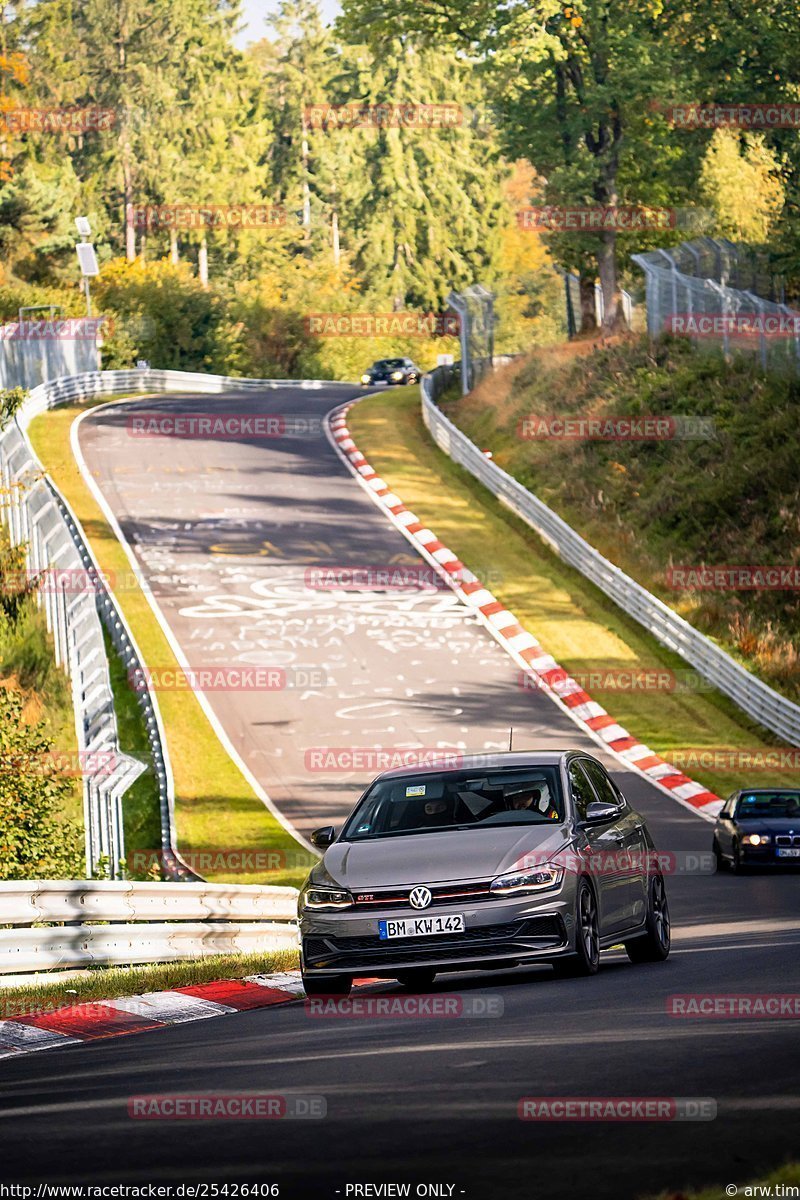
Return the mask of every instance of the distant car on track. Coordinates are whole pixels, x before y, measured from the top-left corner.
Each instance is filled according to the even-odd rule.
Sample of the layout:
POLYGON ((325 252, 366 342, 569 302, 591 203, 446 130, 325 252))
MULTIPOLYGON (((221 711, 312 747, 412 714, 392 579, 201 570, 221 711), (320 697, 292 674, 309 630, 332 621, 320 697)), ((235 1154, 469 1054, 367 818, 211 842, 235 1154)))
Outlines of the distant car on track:
POLYGON ((750 866, 800 866, 800 789, 764 788, 742 788, 733 793, 726 801, 716 821, 713 837, 713 849, 718 869, 728 867, 735 872, 740 872, 750 866))
POLYGON ((565 751, 468 756, 456 767, 406 767, 381 773, 366 790, 338 835, 332 826, 316 830, 310 839, 325 855, 311 872, 299 896, 302 974, 308 995, 348 994, 355 976, 389 977, 417 990, 429 987, 437 972, 551 963, 561 974, 592 975, 598 970, 600 950, 622 942, 632 962, 663 962, 670 950, 670 919, 664 881, 644 819, 632 809, 601 763, 586 753, 565 751))
POLYGON ((423 372, 410 358, 391 358, 377 361, 362 374, 361 379, 362 386, 373 386, 379 384, 396 385, 411 384, 419 382, 423 372))

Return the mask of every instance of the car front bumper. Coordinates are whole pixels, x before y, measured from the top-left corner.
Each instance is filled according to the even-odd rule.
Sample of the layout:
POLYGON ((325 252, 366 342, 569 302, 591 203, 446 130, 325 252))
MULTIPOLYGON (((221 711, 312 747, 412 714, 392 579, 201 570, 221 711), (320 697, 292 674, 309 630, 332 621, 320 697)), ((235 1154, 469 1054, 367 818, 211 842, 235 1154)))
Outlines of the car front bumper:
POLYGON ((379 912, 304 910, 300 923, 304 973, 313 975, 392 976, 398 971, 424 967, 446 970, 475 969, 500 962, 547 961, 572 952, 574 939, 574 889, 562 884, 560 889, 543 897, 525 896, 465 905, 437 905, 418 913, 408 907, 383 909, 379 912), (457 933, 383 940, 379 937, 378 920, 433 914, 439 916, 464 915, 465 931, 457 933))

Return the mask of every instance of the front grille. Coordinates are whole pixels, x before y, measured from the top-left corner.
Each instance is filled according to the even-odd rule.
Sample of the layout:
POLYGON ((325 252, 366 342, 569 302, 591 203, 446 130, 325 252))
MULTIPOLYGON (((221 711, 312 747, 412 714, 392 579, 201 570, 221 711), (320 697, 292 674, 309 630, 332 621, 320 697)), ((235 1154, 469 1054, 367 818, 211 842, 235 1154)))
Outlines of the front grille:
MULTIPOLYGON (((428 908, 464 900, 471 902, 494 899, 490 890, 491 879, 476 882, 427 885, 432 894, 432 900, 428 908)), ((410 906, 409 895, 415 885, 406 888, 387 890, 354 890, 354 907, 360 909, 386 908, 410 906)))
POLYGON ((775 839, 776 846, 791 847, 800 847, 800 835, 788 836, 790 835, 777 835, 775 839))
POLYGON ((346 937, 309 937, 303 941, 304 960, 310 965, 354 970, 376 968, 387 961, 422 962, 447 958, 454 961, 492 956, 497 958, 512 957, 527 950, 552 948, 562 945, 566 939, 563 923, 559 915, 526 918, 512 923, 475 927, 454 935, 439 935, 417 938, 381 940, 376 936, 346 937))

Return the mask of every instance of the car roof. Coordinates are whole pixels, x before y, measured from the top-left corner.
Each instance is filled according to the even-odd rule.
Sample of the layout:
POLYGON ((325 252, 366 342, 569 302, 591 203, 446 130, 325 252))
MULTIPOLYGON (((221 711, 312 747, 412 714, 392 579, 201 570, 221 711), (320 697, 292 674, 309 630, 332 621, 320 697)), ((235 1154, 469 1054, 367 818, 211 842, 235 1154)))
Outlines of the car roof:
POLYGON ((739 788, 735 794, 739 796, 745 793, 756 795, 760 793, 775 795, 783 793, 796 793, 800 792, 800 785, 796 786, 754 787, 743 786, 739 788))
POLYGON ((447 751, 441 753, 459 757, 463 760, 461 765, 440 765, 410 764, 406 766, 390 769, 380 773, 376 779, 394 779, 417 775, 423 772, 444 774, 460 772, 466 770, 495 770, 503 768, 553 766, 561 765, 568 757, 579 754, 591 758, 591 754, 573 749, 568 750, 504 752, 494 753, 447 751))

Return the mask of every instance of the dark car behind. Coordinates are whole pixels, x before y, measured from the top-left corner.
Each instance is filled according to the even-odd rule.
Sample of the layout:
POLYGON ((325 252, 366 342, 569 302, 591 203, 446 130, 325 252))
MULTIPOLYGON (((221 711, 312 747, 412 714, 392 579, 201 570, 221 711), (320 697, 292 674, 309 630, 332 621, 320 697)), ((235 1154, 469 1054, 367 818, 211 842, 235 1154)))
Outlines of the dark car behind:
POLYGON ((713 847, 718 869, 729 868, 737 873, 749 866, 774 867, 800 866, 800 789, 744 788, 733 793, 726 801, 716 821, 713 838, 713 847))

